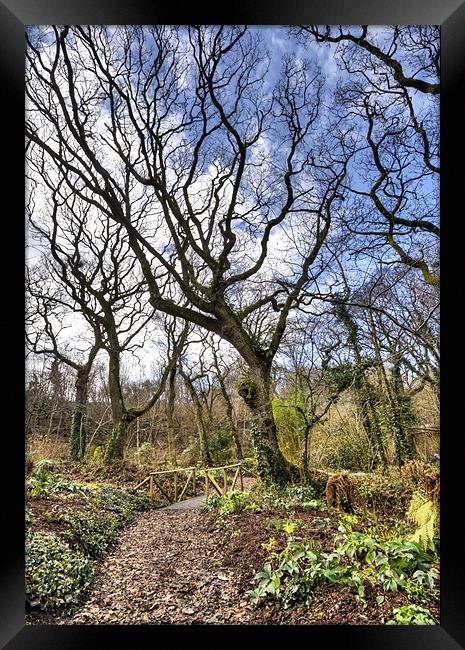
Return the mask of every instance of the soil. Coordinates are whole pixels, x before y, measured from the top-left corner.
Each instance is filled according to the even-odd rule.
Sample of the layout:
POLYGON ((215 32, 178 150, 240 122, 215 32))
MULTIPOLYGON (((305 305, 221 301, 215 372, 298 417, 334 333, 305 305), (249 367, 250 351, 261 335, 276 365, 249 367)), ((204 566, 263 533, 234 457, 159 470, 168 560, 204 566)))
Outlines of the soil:
MULTIPOLYGON (((121 532, 119 538, 98 568, 91 591, 82 605, 72 615, 32 613, 28 618, 32 624, 246 624, 303 624, 370 625, 383 624, 390 618, 392 609, 408 603, 407 597, 400 593, 384 593, 385 601, 381 606, 376 603, 377 590, 367 587, 367 605, 358 602, 349 588, 333 585, 320 585, 315 590, 311 606, 299 605, 286 610, 276 601, 253 606, 246 592, 255 586, 253 574, 262 567, 268 551, 263 545, 269 542, 270 537, 275 537, 277 548, 285 544, 285 534, 276 528, 278 518, 301 520, 302 524, 294 534, 313 540, 318 549, 328 551, 332 549, 338 521, 325 511, 311 510, 235 513, 219 519, 198 509, 181 509, 165 508, 141 514, 121 532)), ((438 617, 437 607, 431 607, 432 614, 438 617)))
POLYGON ((81 509, 86 505, 86 497, 78 493, 55 493, 39 498, 31 498, 27 500, 27 505, 33 517, 27 526, 30 531, 38 531, 51 532, 59 534, 65 530, 67 525, 64 520, 67 513, 81 509))

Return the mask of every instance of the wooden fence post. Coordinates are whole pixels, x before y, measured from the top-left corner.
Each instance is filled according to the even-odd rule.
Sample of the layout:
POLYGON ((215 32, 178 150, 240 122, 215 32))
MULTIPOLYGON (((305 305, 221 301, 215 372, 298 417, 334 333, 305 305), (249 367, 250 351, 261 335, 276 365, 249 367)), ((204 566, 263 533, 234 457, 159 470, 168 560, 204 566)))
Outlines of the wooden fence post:
POLYGON ((240 483, 241 490, 242 492, 244 488, 243 483, 242 465, 240 465, 239 469, 240 483))
POLYGON ((178 501, 177 500, 177 472, 175 472, 174 475, 174 502, 178 501))
POLYGON ((223 469, 223 493, 226 494, 227 492, 227 473, 226 469, 223 469))
POLYGON ((150 498, 154 499, 153 498, 153 477, 151 474, 150 479, 149 494, 150 498))

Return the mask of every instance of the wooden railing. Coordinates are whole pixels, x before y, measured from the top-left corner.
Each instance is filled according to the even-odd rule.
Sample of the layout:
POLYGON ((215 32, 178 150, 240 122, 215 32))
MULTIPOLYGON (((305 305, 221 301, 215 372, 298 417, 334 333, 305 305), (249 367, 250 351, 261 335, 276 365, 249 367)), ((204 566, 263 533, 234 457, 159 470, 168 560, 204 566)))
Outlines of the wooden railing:
POLYGON ((220 495, 235 489, 239 481, 240 490, 244 490, 244 473, 253 474, 249 469, 244 467, 243 462, 219 467, 212 467, 200 468, 196 467, 178 468, 167 470, 153 471, 135 487, 136 490, 148 484, 149 496, 154 499, 157 491, 171 503, 177 502, 189 497, 196 496, 203 482, 204 485, 204 494, 208 495, 211 488, 220 495))

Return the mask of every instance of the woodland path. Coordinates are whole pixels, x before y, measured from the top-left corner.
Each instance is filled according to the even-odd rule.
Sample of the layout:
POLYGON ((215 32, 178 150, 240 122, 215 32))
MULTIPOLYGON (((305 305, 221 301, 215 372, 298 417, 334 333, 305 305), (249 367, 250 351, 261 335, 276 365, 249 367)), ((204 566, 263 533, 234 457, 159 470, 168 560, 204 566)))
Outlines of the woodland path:
POLYGON ((182 510, 192 510, 200 508, 204 504, 206 500, 205 494, 200 496, 194 497, 178 502, 172 504, 161 509, 165 511, 182 510))
POLYGON ((197 497, 161 509, 140 514, 121 534, 117 543, 99 567, 91 592, 74 616, 56 621, 63 624, 248 624, 253 616, 252 608, 243 589, 239 588, 233 567, 228 563, 214 524, 198 509, 205 497, 197 497))

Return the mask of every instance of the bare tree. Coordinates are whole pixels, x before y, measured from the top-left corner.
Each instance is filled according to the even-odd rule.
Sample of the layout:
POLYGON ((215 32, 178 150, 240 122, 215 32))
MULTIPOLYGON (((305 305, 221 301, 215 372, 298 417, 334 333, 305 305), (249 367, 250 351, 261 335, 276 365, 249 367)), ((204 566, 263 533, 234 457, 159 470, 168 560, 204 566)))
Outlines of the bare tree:
POLYGON ((26 338, 29 348, 34 354, 51 355, 55 360, 64 363, 76 372, 75 395, 69 437, 69 454, 71 459, 77 461, 83 460, 87 443, 87 431, 86 420, 89 379, 93 363, 97 354, 104 347, 100 330, 96 321, 91 323, 90 331, 92 335, 88 345, 81 335, 81 346, 84 341, 84 350, 71 349, 69 340, 65 341, 60 336, 66 316, 74 311, 64 291, 55 282, 50 286, 50 275, 46 267, 35 266, 26 269, 27 291, 28 299, 26 313, 26 338))
POLYGON ((108 464, 123 458, 129 424, 152 409, 164 392, 166 382, 172 370, 176 365, 184 347, 188 329, 185 324, 180 333, 176 334, 176 324, 174 320, 170 326, 171 334, 167 342, 167 359, 160 374, 157 384, 150 397, 140 406, 127 407, 121 386, 120 361, 120 355, 121 351, 116 330, 109 328, 109 337, 111 341, 109 349, 109 390, 113 421, 113 427, 111 435, 105 450, 104 461, 108 464))
POLYGON ((310 38, 323 46, 331 47, 331 53, 343 73, 334 97, 339 119, 358 123, 360 127, 359 151, 353 160, 356 170, 350 188, 351 203, 346 224, 350 231, 366 236, 367 243, 379 250, 387 244, 401 263, 420 271, 425 282, 434 287, 439 287, 438 239, 440 232, 438 220, 439 210, 439 76, 440 54, 439 28, 435 26, 387 26, 381 29, 364 25, 351 27, 307 25, 292 29, 304 42, 310 38))
POLYGON ((209 434, 208 427, 205 420, 204 410, 199 392, 195 385, 197 381, 206 377, 204 373, 194 374, 181 362, 179 369, 179 375, 183 378, 187 392, 193 405, 194 411, 200 450, 200 459, 203 465, 208 467, 213 465, 212 459, 209 447, 209 434))
POLYGON ((27 131, 30 157, 44 157, 77 201, 96 207, 102 220, 122 226, 147 284, 152 308, 194 324, 230 342, 248 364, 249 372, 239 385, 239 393, 251 410, 251 435, 262 479, 286 483, 291 471, 279 450, 270 397, 271 367, 292 310, 297 306, 302 289, 312 283, 312 269, 330 229, 332 217, 340 201, 351 148, 350 130, 345 127, 323 134, 324 124, 320 115, 322 76, 312 62, 287 55, 278 80, 270 91, 266 57, 258 31, 240 27, 53 27, 44 35, 28 35, 28 114, 27 131), (285 251, 273 244, 273 235, 279 231, 284 237, 285 251), (256 337, 254 325, 258 316, 266 324, 256 337))
POLYGON ((220 346, 212 336, 210 342, 211 346, 213 371, 219 385, 222 397, 226 407, 226 417, 234 443, 236 454, 236 459, 240 461, 243 457, 243 450, 239 432, 234 415, 234 410, 232 398, 227 386, 227 380, 232 370, 232 366, 223 361, 220 355, 220 346))
POLYGON ((309 480, 309 463, 312 434, 316 425, 323 423, 330 409, 338 401, 340 394, 349 387, 349 381, 340 381, 342 364, 335 362, 335 354, 341 346, 341 338, 328 336, 328 324, 326 318, 324 327, 321 327, 322 317, 313 322, 304 316, 292 324, 280 355, 285 359, 286 394, 279 396, 279 407, 291 409, 297 413, 300 424, 299 429, 300 436, 303 441, 301 459, 301 477, 304 483, 309 480))

